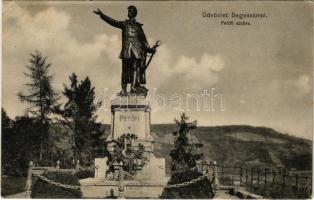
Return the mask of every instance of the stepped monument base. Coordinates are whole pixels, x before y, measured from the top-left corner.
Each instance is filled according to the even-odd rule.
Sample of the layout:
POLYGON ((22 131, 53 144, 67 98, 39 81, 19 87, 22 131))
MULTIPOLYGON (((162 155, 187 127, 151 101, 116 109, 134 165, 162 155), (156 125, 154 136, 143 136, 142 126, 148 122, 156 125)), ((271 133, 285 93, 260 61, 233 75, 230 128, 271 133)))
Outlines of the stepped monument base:
POLYGON ((154 155, 154 140, 150 132, 151 119, 150 106, 146 96, 129 95, 125 96, 116 96, 111 102, 111 133, 107 140, 107 148, 111 158, 95 158, 95 177, 80 180, 81 185, 86 187, 82 187, 83 197, 94 198, 103 198, 112 195, 127 198, 158 198, 161 194, 168 180, 165 171, 165 158, 156 158, 154 155))

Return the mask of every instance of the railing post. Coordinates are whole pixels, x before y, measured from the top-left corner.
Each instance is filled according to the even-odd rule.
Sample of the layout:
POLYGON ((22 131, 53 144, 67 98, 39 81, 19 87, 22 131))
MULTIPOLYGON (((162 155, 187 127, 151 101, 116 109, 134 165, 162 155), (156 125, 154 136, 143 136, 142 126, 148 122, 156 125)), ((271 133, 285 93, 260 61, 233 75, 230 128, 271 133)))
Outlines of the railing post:
POLYGON ((123 180, 124 176, 123 178, 124 175, 122 167, 123 167, 123 163, 121 161, 119 164, 119 183, 118 188, 119 192, 118 197, 119 199, 123 199, 124 197, 124 187, 123 180))
POLYGON ((242 178, 242 174, 243 176, 242 171, 242 164, 240 168, 239 166, 240 172, 240 184, 241 186, 242 178))
POLYGON ((295 183, 296 187, 295 185, 296 189, 296 193, 298 191, 298 187, 299 177, 298 172, 295 177, 296 177, 295 183))
POLYGON ((81 161, 77 160, 76 165, 76 171, 79 171, 80 169, 80 162, 81 161))
POLYGON ((237 167, 231 167, 229 166, 227 171, 228 173, 227 172, 228 176, 226 177, 230 177, 231 175, 231 182, 232 186, 235 186, 235 176, 237 167), (235 173, 230 173, 230 169, 234 172, 235 173))
POLYGON ((31 160, 29 163, 29 167, 27 177, 25 189, 26 190, 25 197, 26 198, 31 198, 31 194, 32 182, 32 175, 33 163, 31 160))
POLYGON ((267 181, 267 172, 268 170, 265 166, 264 171, 264 184, 266 187, 267 181))
POLYGON ((257 171, 257 184, 259 187, 260 179, 260 168, 258 166, 257 171))
POLYGON ((58 160, 56 165, 56 169, 60 169, 60 161, 58 160))
POLYGON ((273 171, 272 174, 272 183, 275 183, 276 174, 276 170, 275 169, 271 170, 273 171))
POLYGON ((251 167, 251 176, 250 187, 252 192, 253 190, 253 175, 254 177, 253 170, 255 168, 251 167))
POLYGON ((248 168, 246 166, 245 171, 245 177, 246 175, 245 183, 247 187, 248 184, 248 168))
POLYGON ((214 186, 213 184, 214 188, 212 189, 217 190, 219 189, 219 185, 218 172, 218 168, 217 163, 215 160, 213 163, 213 176, 214 186))
POLYGON ((285 184, 286 172, 286 168, 284 168, 283 171, 282 184, 283 190, 285 188, 285 184))
POLYGON ((72 169, 75 169, 76 163, 75 164, 75 159, 73 157, 72 162, 72 169))

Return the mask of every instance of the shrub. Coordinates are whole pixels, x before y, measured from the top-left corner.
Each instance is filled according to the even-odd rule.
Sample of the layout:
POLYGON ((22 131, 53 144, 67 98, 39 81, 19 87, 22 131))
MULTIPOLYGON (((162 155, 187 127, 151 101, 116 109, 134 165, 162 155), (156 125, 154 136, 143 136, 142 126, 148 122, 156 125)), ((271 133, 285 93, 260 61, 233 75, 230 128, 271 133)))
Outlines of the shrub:
MULTIPOLYGON (((234 195, 241 199, 244 199, 244 195, 242 193, 237 191, 237 192, 234 193, 234 195)), ((230 194, 230 193, 229 192, 229 194, 230 194)), ((232 195, 232 194, 231 193, 231 195, 232 195)))
POLYGON ((8 176, 10 177, 2 177, 1 180, 1 195, 4 196, 10 195, 22 192, 24 191, 26 182, 26 177, 12 177, 8 176))
POLYGON ((297 192, 295 187, 287 186, 284 189, 282 185, 271 183, 270 183, 265 186, 265 185, 254 186, 254 188, 253 192, 266 198, 285 199, 287 198, 292 199, 307 199, 311 197, 311 192, 304 188, 298 191, 297 192))
POLYGON ((236 191, 235 192, 235 188, 230 188, 228 192, 228 194, 233 195, 235 195, 236 191))
MULTIPOLYGON (((170 199, 184 198, 185 199, 199 199, 212 198, 215 196, 214 195, 211 182, 206 178, 195 183, 180 187, 176 188, 165 188, 163 192, 162 193, 161 198, 170 199)), ((186 172, 177 173, 172 175, 170 180, 169 180, 168 184, 172 185, 190 181, 199 177, 203 175, 202 173, 194 171, 184 171, 186 172)))
POLYGON ((75 176, 79 179, 83 179, 91 177, 94 177, 94 171, 92 170, 81 170, 77 172, 76 171, 75 176))
MULTIPOLYGON (((34 198, 79 198, 83 195, 80 189, 69 189, 61 187, 56 186, 46 182, 38 178, 36 182, 34 184, 32 190, 31 197, 34 198)), ((52 180, 56 182, 68 185, 80 185, 77 177, 74 175, 66 173, 54 172, 50 172, 45 175, 44 176, 50 180, 52 180)))

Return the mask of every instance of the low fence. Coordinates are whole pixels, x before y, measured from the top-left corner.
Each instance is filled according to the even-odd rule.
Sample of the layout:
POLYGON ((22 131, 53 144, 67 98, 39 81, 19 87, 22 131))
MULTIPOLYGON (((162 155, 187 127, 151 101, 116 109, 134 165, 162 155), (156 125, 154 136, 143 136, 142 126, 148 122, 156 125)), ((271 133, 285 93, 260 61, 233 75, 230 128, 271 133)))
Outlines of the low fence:
MULTIPOLYGON (((127 186, 133 186, 138 188, 139 186, 146 187, 156 187, 160 189, 167 188, 176 188, 185 187, 189 185, 194 184, 205 179, 207 179, 213 182, 214 190, 217 185, 217 178, 216 163, 204 171, 203 171, 196 167, 191 168, 191 170, 199 170, 205 173, 202 175, 191 180, 185 182, 174 184, 168 184, 167 181, 163 182, 163 181, 151 184, 150 182, 146 183, 142 181, 135 182, 131 182, 127 184, 124 183, 125 177, 130 176, 134 177, 129 173, 123 170, 123 164, 118 164, 118 170, 117 179, 112 180, 108 179, 103 179, 101 182, 101 186, 105 183, 102 181, 108 181, 109 185, 118 187, 119 194, 118 198, 125 198, 125 188, 127 186)), ((51 172, 69 173, 73 174, 79 172, 80 170, 84 170, 84 167, 81 167, 78 161, 75 168, 68 169, 64 169, 60 168, 60 162, 58 161, 55 167, 36 167, 32 161, 30 161, 25 189, 26 191, 25 198, 30 198, 33 184, 38 178, 52 185, 63 188, 76 190, 88 187, 96 187, 98 182, 92 182, 87 184, 79 185, 81 184, 76 185, 72 185, 64 184, 48 178, 45 175, 46 173, 51 172)), ((209 191, 213 193, 213 190, 209 191)))
POLYGON ((72 168, 68 169, 60 168, 60 161, 57 161, 55 167, 45 167, 35 166, 33 162, 31 161, 30 160, 29 166, 25 188, 26 192, 25 194, 25 198, 30 198, 31 193, 31 189, 34 181, 33 178, 33 176, 39 177, 43 174, 47 173, 48 172, 57 172, 68 173, 72 173, 72 174, 82 169, 82 168, 80 165, 80 163, 78 159, 76 163, 72 168))
MULTIPOLYGON (((232 186, 245 187, 248 191, 262 195, 270 195, 269 193, 278 193, 282 191, 286 192, 286 195, 293 195, 293 197, 311 197, 312 187, 312 176, 311 171, 302 171, 290 170, 286 168, 280 168, 260 166, 239 166, 241 167, 229 166, 217 165, 216 167, 219 181, 220 185, 228 186, 232 186), (270 191, 272 190, 278 190, 276 191, 270 191)), ((277 194, 281 197, 284 197, 285 194, 277 194)), ((274 196, 276 196, 276 194, 271 194, 274 196)))

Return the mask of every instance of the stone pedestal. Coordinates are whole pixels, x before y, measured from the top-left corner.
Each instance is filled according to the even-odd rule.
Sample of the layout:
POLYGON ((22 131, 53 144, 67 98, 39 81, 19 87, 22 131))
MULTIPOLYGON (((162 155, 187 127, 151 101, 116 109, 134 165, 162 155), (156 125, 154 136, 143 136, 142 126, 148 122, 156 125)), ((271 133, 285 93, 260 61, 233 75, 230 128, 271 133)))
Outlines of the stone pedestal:
POLYGON ((133 133, 137 135, 139 140, 151 140, 150 131, 150 108, 149 103, 146 97, 140 96, 117 96, 111 103, 112 120, 111 123, 111 138, 115 139, 125 133, 133 133))
POLYGON ((107 158, 95 158, 95 178, 98 179, 105 179, 106 177, 106 172, 108 169, 107 162, 107 158))
MULTIPOLYGON (((143 96, 118 96, 111 101, 111 111, 112 115, 111 120, 111 133, 108 141, 116 139, 122 135, 127 133, 134 134, 139 138, 133 141, 132 147, 137 150, 139 144, 144 145, 145 153, 144 151, 144 155, 149 161, 153 151, 153 138, 150 133, 150 129, 151 119, 150 113, 151 109, 147 98, 143 96)), ((114 152, 113 143, 109 143, 107 147, 109 152, 114 152)))
POLYGON ((112 174, 106 175, 107 166, 104 159, 95 159, 95 178, 84 179, 80 180, 81 185, 94 185, 87 187, 82 187, 83 197, 86 198, 103 198, 109 195, 111 189, 116 196, 123 194, 123 197, 128 198, 158 198, 165 186, 168 180, 165 171, 165 158, 156 158, 153 153, 154 149, 153 145, 154 141, 150 133, 150 126, 151 122, 150 107, 149 103, 146 97, 142 96, 116 96, 116 98, 111 101, 111 133, 107 140, 108 143, 107 148, 112 155, 114 151, 114 141, 124 134, 133 134, 137 136, 137 139, 133 139, 131 143, 132 148, 136 151, 141 143, 144 147, 144 151, 143 155, 146 159, 144 165, 138 169, 135 176, 130 180, 112 179, 112 174))
POLYGON ((146 165, 138 172, 137 177, 138 180, 148 180, 146 179, 153 180, 157 180, 161 182, 166 180, 165 163, 165 158, 157 158, 153 155, 151 155, 149 163, 146 165))
MULTIPOLYGON (((141 199, 148 199, 152 198, 155 199, 159 198, 165 186, 165 181, 144 181, 134 180, 132 181, 124 181, 123 186, 124 191, 123 194, 124 198, 141 199)), ((82 198, 94 198, 92 199, 101 198, 105 198, 109 196, 112 189, 113 193, 116 198, 119 194, 119 181, 96 180, 92 178, 88 178, 86 179, 82 179, 79 181, 81 186, 83 186, 81 189, 83 196, 82 198)))

